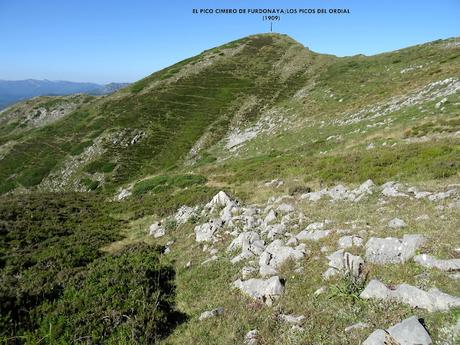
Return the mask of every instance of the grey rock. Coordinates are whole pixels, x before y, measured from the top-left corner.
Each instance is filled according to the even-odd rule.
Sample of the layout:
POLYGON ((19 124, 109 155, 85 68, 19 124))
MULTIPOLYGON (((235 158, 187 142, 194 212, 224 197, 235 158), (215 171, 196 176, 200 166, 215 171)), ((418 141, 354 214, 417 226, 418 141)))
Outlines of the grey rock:
POLYGON ((255 278, 244 281, 238 279, 233 283, 234 287, 239 289, 246 294, 255 299, 259 299, 263 300, 266 304, 271 305, 272 301, 280 296, 284 291, 284 287, 279 277, 278 276, 274 276, 267 279, 257 279, 255 278))
POLYGON ((388 237, 390 238, 378 238, 374 237, 370 238, 366 244, 366 257, 370 262, 378 264, 397 263, 401 263, 406 261, 415 255, 416 250, 426 242, 426 239, 421 235, 413 234, 415 235, 404 235, 402 239, 388 237))
POLYGON ((395 219, 390 220, 388 224, 389 227, 393 229, 397 229, 406 227, 407 225, 404 221, 404 220, 397 218, 393 218, 395 219))
POLYGON ((428 200, 433 201, 439 201, 450 197, 456 194, 456 189, 451 189, 445 192, 441 192, 428 196, 428 200))
POLYGON ((220 219, 214 218, 216 219, 212 219, 208 222, 201 225, 197 225, 194 229, 196 238, 196 242, 210 242, 214 240, 214 235, 216 231, 222 228, 224 224, 222 220, 220 219))
POLYGON ((323 275, 324 279, 328 279, 333 276, 340 272, 351 272, 355 277, 359 277, 362 272, 364 264, 364 260, 360 256, 356 256, 344 251, 342 248, 326 257, 329 259, 329 268, 323 275))
POLYGON ((317 241, 330 235, 332 231, 330 230, 304 230, 302 231, 295 236, 299 240, 306 240, 317 241))
POLYGON ((226 310, 222 307, 218 307, 218 308, 208 311, 203 312, 199 317, 200 322, 201 321, 210 318, 215 317, 224 313, 225 311, 226 310))
POLYGON ((279 240, 275 240, 265 248, 265 250, 260 256, 259 260, 260 272, 261 276, 266 276, 276 274, 279 266, 288 260, 298 260, 304 257, 305 253, 302 249, 304 247, 301 247, 298 249, 287 246, 283 244, 283 241, 279 240))
POLYGON ((390 181, 382 185, 382 193, 384 196, 391 197, 407 197, 408 195, 399 191, 399 188, 403 187, 402 186, 402 185, 393 181, 390 181))
POLYGON ((345 249, 353 246, 357 246, 358 247, 363 245, 363 239, 360 237, 356 236, 352 235, 354 236, 344 236, 340 238, 338 242, 339 248, 341 248, 345 249))
POLYGON ((412 316, 393 326, 386 330, 387 331, 379 329, 373 332, 363 343, 363 345, 385 345, 389 344, 408 345, 432 345, 432 340, 428 333, 416 316, 412 316))
POLYGON ((367 323, 366 323, 361 322, 354 324, 350 326, 346 327, 344 331, 347 333, 351 332, 355 330, 361 330, 369 327, 369 324, 367 323))
POLYGON ((244 344, 247 345, 257 345, 258 343, 258 330, 255 329, 250 331, 245 335, 244 344))
POLYGON ((393 326, 388 329, 387 331, 399 344, 404 345, 428 345, 432 344, 432 340, 428 333, 416 316, 412 316, 393 326))
POLYGON ((174 216, 175 221, 180 225, 180 224, 184 224, 188 222, 192 217, 195 213, 195 208, 189 207, 185 205, 179 208, 174 216))
POLYGON ((268 213, 264 220, 264 223, 268 225, 276 220, 277 216, 276 212, 272 209, 268 212, 268 213))
POLYGON ((165 234, 165 230, 163 226, 162 228, 162 224, 161 222, 157 222, 150 225, 149 230, 149 235, 155 237, 153 238, 158 238, 164 236, 165 234))
POLYGON ((291 204, 281 203, 277 208, 278 211, 284 214, 288 214, 289 213, 294 212, 295 209, 294 208, 291 204))
POLYGON ((414 257, 413 260, 419 264, 425 267, 430 268, 434 268, 438 269, 442 271, 456 271, 460 270, 460 259, 453 259, 445 260, 437 259, 434 257, 427 254, 422 254, 414 257))
POLYGON ((268 231, 267 237, 270 239, 272 239, 280 235, 283 235, 287 230, 285 225, 283 224, 274 224, 267 226, 266 231, 267 233, 268 231))
POLYGON ((373 299, 393 301, 407 304, 414 308, 422 308, 431 312, 436 311, 446 311, 452 308, 460 306, 460 298, 446 294, 435 288, 425 291, 413 286, 406 284, 397 285, 394 289, 390 289, 384 284, 376 279, 372 279, 359 296, 364 299, 373 299))
POLYGON ((280 321, 295 325, 299 325, 305 320, 305 316, 301 315, 285 314, 281 314, 277 317, 280 321))
POLYGON ((377 329, 361 344, 364 345, 386 345, 390 344, 391 338, 388 334, 388 333, 383 330, 379 329, 377 329))
POLYGON ((322 222, 318 222, 312 223, 307 226, 305 230, 318 230, 322 229, 327 225, 333 222, 330 222, 332 221, 326 219, 326 220, 322 222))
POLYGON ((211 200, 208 204, 204 205, 206 209, 212 209, 218 207, 224 208, 225 207, 229 205, 234 206, 232 205, 236 205, 236 202, 229 197, 224 191, 219 191, 211 200))

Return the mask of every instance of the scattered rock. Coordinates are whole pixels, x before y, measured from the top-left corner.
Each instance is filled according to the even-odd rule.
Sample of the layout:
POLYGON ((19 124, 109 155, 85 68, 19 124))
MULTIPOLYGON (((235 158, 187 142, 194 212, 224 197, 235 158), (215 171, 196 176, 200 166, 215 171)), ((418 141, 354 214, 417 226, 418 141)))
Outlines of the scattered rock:
POLYGON ((277 317, 280 321, 295 325, 299 325, 305 320, 305 316, 301 315, 297 315, 289 314, 290 315, 285 314, 281 314, 277 317))
POLYGON ((251 257, 262 254, 265 248, 265 241, 261 240, 259 236, 256 232, 251 231, 249 232, 244 232, 238 235, 231 243, 227 248, 227 252, 231 252, 241 248, 242 252, 231 260, 232 263, 236 263, 251 257))
POLYGON ((196 238, 196 242, 204 242, 202 241, 210 242, 214 240, 214 233, 221 228, 224 224, 224 222, 220 219, 214 218, 216 219, 212 219, 208 222, 200 225, 195 226, 194 230, 195 232, 196 238))
POLYGON ((460 307, 460 298, 446 294, 435 288, 425 291, 413 286, 406 284, 401 284, 391 288, 391 289, 377 279, 372 279, 359 296, 364 299, 375 299, 391 301, 395 301, 407 304, 414 308, 421 308, 426 309, 431 312, 438 311, 445 311, 455 307, 460 307))
POLYGON ((363 343, 363 345, 387 345, 391 344, 412 345, 431 345, 432 341, 428 333, 415 315, 393 326, 385 331, 380 329, 373 332, 363 343))
POLYGON ((264 223, 267 225, 273 222, 277 219, 277 215, 275 211, 272 208, 268 213, 264 220, 264 223))
POLYGON ((277 211, 282 212, 280 213, 287 214, 295 211, 294 207, 291 204, 282 203, 277 207, 277 211))
POLYGON ((254 329, 256 330, 252 330, 247 333, 246 333, 245 337, 244 342, 245 345, 257 345, 258 343, 258 330, 254 329))
POLYGON ((306 240, 317 241, 330 235, 332 231, 330 230, 314 230, 310 231, 306 230, 304 230, 295 236, 298 240, 306 240))
POLYGON ((185 205, 182 205, 177 211, 174 217, 174 218, 178 225, 187 223, 192 217, 195 213, 196 208, 189 207, 185 205))
POLYGON ((354 236, 345 236, 340 238, 338 242, 339 248, 345 249, 350 247, 355 246, 359 247, 363 245, 363 239, 360 237, 356 236, 352 235, 354 236))
POLYGON ((270 239, 276 238, 277 236, 282 235, 287 231, 286 226, 283 224, 273 224, 266 227, 265 232, 268 232, 267 237, 270 239))
POLYGON ((407 344, 428 345, 433 343, 428 333, 416 316, 412 316, 393 326, 388 329, 388 333, 400 344, 407 344))
POLYGON ((226 310, 222 307, 218 307, 218 308, 208 311, 203 312, 199 317, 200 322, 201 321, 210 318, 215 317, 224 313, 225 311, 226 310))
POLYGON ((280 187, 283 185, 284 185, 284 181, 283 181, 279 179, 275 179, 269 182, 266 182, 265 185, 267 187, 279 188, 280 187))
POLYGON ((342 185, 338 185, 330 189, 323 189, 317 192, 310 192, 302 195, 300 199, 305 199, 314 202, 318 201, 324 196, 328 196, 334 201, 350 201, 357 202, 361 200, 365 195, 369 195, 373 193, 374 184, 372 180, 368 180, 357 188, 353 190, 349 190, 342 185))
POLYGON ((284 286, 282 282, 278 276, 274 276, 268 279, 257 279, 255 278, 244 281, 238 279, 233 283, 234 287, 239 289, 246 294, 255 299, 259 299, 269 305, 284 292, 284 286))
POLYGON ((390 220, 388 224, 389 227, 393 229, 398 229, 406 227, 407 225, 404 221, 404 220, 397 218, 393 218, 395 219, 390 220))
POLYGON ((155 237, 153 238, 158 238, 164 236, 165 234, 165 230, 161 222, 157 222, 150 225, 149 230, 149 235, 155 237))
POLYGON ((132 193, 131 190, 127 189, 121 189, 121 190, 117 196, 117 200, 119 200, 119 201, 124 199, 130 196, 131 196, 132 193))
POLYGON ((416 250, 426 242, 425 236, 415 234, 413 235, 404 235, 402 239, 394 238, 390 237, 386 238, 378 238, 374 237, 370 238, 366 244, 366 257, 370 262, 378 264, 397 263, 401 263, 406 261, 415 255, 416 250))
POLYGON ((452 189, 445 192, 441 192, 428 196, 428 200, 433 201, 439 201, 450 197, 454 195, 456 191, 456 189, 452 189))
POLYGON ((345 331, 346 333, 351 332, 355 330, 359 330, 364 329, 369 327, 369 324, 367 323, 360 322, 355 324, 354 324, 345 328, 345 331))
POLYGON ((382 193, 384 196, 391 197, 407 197, 408 195, 399 191, 399 188, 403 187, 402 186, 402 185, 393 181, 391 181, 382 185, 382 193))
POLYGON ((323 275, 324 279, 328 279, 340 272, 344 272, 346 273, 351 272, 354 277, 359 277, 363 271, 364 261, 360 256, 356 256, 344 251, 345 250, 341 249, 327 256, 327 259, 329 259, 329 268, 323 275))
POLYGON ((304 257, 305 253, 304 251, 304 247, 299 247, 293 248, 289 246, 284 245, 283 240, 275 240, 270 244, 266 247, 265 251, 261 254, 259 259, 260 273, 262 276, 266 276, 276 274, 279 266, 288 260, 298 260, 304 257))
POLYGON ((228 196, 224 191, 220 191, 213 197, 209 203, 205 205, 205 209, 208 210, 213 210, 217 208, 224 208, 228 206, 235 206, 238 204, 228 196))
POLYGON ((442 271, 456 271, 460 270, 460 259, 454 259, 446 260, 436 259, 435 257, 425 254, 414 256, 413 260, 419 264, 425 267, 430 268, 434 268, 438 269, 442 271))

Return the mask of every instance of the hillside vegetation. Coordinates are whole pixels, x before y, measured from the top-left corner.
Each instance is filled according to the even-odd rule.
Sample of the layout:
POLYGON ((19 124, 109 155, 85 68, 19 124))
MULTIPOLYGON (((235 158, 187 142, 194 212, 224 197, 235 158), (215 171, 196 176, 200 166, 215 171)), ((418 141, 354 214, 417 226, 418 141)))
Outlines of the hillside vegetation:
POLYGON ((259 34, 234 41, 168 67, 108 96, 39 97, 0 111, 0 318, 0 335, 6 344, 149 344, 362 344, 376 329, 387 330, 388 341, 404 343, 389 328, 415 315, 435 344, 458 343, 460 247, 459 197, 460 185, 460 48, 456 39, 440 40, 374 56, 337 57, 313 52, 284 34, 259 34), (367 288, 376 279, 395 292, 400 284, 411 285, 409 295, 423 296, 434 287, 454 298, 441 309, 399 297, 374 299, 367 288), (249 281, 259 285, 277 277, 280 291, 252 297, 240 290, 249 281), (380 253, 388 261, 378 262, 372 244, 389 237, 394 249, 411 247, 410 253, 380 253), (441 260, 448 270, 424 265, 421 254, 441 260), (405 235, 418 235, 411 245, 403 241, 405 235), (360 322, 366 325, 344 329, 360 322))

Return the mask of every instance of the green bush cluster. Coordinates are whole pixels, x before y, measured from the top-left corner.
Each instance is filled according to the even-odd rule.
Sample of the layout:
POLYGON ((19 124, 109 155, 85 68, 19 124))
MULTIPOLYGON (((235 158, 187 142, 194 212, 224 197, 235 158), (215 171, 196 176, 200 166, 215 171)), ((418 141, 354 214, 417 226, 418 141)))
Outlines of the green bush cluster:
POLYGON ((39 330, 36 336, 50 344, 58 343, 63 344, 83 343, 88 344, 153 344, 163 336, 167 335, 170 329, 184 317, 174 310, 175 287, 174 282, 175 270, 160 263, 161 248, 156 248, 143 244, 128 246, 121 253, 103 257, 88 265, 85 273, 73 279, 63 292, 62 297, 54 302, 44 304, 37 310, 45 316, 40 319, 39 330))
POLYGON ((61 194, 51 193, 34 193, 14 196, 2 196, 0 200, 0 339, 12 344, 31 343, 59 344, 82 343, 90 344, 113 343, 151 343, 166 332, 178 320, 174 310, 174 271, 168 266, 161 264, 159 256, 162 249, 140 245, 128 248, 121 253, 111 256, 103 253, 99 248, 122 238, 119 234, 122 223, 109 215, 114 206, 97 195, 78 193, 61 194))

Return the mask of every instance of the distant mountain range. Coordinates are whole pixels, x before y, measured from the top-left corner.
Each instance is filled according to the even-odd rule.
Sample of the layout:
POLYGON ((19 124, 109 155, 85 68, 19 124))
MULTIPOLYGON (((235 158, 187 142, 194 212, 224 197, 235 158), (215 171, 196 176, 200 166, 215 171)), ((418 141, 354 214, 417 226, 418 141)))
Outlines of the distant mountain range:
POLYGON ((103 85, 94 83, 84 82, 56 81, 28 79, 26 80, 11 81, 7 80, 0 80, 0 109, 4 108, 17 102, 37 96, 62 95, 67 95, 77 93, 84 93, 94 95, 101 95, 111 93, 130 84, 128 83, 111 83, 103 85))

